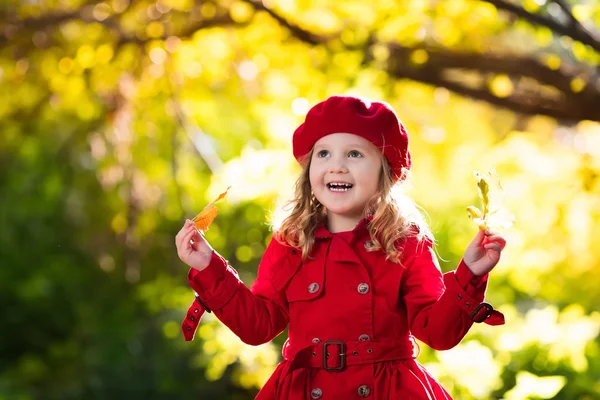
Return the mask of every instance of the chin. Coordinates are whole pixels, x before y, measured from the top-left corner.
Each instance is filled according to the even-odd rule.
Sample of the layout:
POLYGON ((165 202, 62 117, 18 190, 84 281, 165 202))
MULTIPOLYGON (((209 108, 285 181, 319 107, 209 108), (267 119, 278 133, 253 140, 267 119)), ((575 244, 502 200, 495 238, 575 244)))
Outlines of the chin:
POLYGON ((346 217, 356 217, 360 219, 362 218, 362 213, 360 213, 355 210, 348 208, 338 207, 334 207, 330 208, 325 206, 327 210, 327 212, 346 217))

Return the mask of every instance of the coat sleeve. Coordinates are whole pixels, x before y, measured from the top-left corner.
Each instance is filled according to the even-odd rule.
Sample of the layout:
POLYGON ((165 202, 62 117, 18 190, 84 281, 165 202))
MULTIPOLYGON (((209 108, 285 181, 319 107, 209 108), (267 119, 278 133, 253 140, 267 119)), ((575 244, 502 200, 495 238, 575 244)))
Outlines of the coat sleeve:
MULTIPOLYGON (((486 312, 484 308, 491 305, 483 303, 487 286, 488 275, 478 277, 473 274, 462 260, 455 270, 442 274, 430 240, 424 240, 420 242, 411 237, 403 248, 405 273, 401 286, 401 290, 406 308, 409 327, 413 335, 436 350, 444 350, 452 348, 460 342, 473 324, 475 316, 479 315, 481 311, 486 312)), ((483 322, 493 325, 504 324, 504 316, 496 310, 490 311, 488 318, 483 317, 483 322)))
POLYGON ((265 343, 273 339, 284 330, 288 322, 288 305, 282 290, 278 290, 273 283, 274 273, 280 268, 286 268, 287 259, 280 243, 273 239, 267 248, 259 265, 257 278, 250 289, 243 284, 234 268, 215 251, 208 267, 201 271, 190 269, 188 276, 188 282, 197 294, 197 301, 206 309, 212 312, 244 342, 251 345, 257 345, 265 343))

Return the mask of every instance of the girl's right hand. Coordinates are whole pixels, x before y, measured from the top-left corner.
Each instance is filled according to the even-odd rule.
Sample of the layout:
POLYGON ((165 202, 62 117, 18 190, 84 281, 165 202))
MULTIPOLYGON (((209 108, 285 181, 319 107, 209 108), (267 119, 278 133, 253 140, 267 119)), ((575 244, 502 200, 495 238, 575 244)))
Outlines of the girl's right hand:
POLYGON ((179 258, 189 266, 200 271, 204 270, 209 264, 213 253, 213 249, 204 238, 196 229, 190 220, 186 220, 185 224, 176 236, 175 241, 179 258))

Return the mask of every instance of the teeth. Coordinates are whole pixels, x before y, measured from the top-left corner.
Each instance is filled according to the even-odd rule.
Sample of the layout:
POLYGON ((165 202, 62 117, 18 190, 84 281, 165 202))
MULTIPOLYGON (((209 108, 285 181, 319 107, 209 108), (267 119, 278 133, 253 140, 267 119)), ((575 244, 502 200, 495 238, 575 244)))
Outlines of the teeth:
POLYGON ((327 186, 333 191, 337 191, 341 192, 344 191, 348 191, 354 185, 347 183, 329 183, 327 186))

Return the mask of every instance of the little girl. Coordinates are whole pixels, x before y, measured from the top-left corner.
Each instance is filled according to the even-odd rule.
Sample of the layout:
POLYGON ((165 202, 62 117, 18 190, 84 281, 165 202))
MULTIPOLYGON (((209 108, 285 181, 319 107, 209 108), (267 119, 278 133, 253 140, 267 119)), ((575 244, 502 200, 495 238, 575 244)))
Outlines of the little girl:
POLYGON ((483 300, 489 273, 499 261, 505 240, 500 233, 479 230, 455 271, 442 274, 432 248, 432 235, 412 203, 406 205, 392 196, 391 187, 404 181, 411 166, 407 131, 389 105, 347 96, 333 96, 313 107, 293 135, 293 153, 303 168, 297 183, 290 213, 275 233, 259 265, 257 278, 250 289, 245 286, 234 269, 212 248, 188 219, 176 237, 178 256, 191 268, 187 279, 197 295, 182 326, 187 341, 192 339, 203 311, 212 312, 245 343, 257 345, 270 341, 289 326, 289 336, 283 348, 283 360, 255 399, 277 399, 296 400, 317 399, 451 399, 450 395, 416 360, 415 337, 437 350, 450 349, 460 342, 475 321, 495 325, 504 324, 504 316, 483 300))

